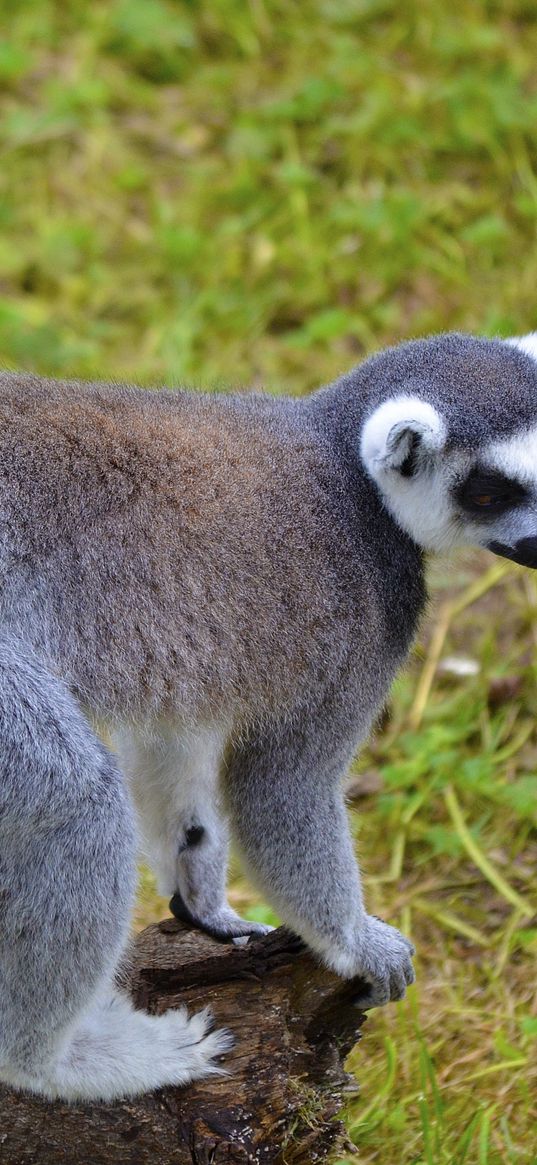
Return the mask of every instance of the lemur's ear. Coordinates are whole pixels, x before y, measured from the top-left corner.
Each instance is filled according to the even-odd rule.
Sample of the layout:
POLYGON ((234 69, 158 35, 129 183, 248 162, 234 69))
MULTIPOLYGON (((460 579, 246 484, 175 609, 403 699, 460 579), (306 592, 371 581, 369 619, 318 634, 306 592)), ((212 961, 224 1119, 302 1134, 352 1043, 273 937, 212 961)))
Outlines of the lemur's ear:
POLYGON ((373 478, 377 478, 383 472, 394 471, 404 477, 413 477, 435 453, 443 447, 446 437, 446 427, 442 418, 432 405, 414 396, 402 395, 380 405, 366 421, 361 436, 361 454, 363 462, 373 478))

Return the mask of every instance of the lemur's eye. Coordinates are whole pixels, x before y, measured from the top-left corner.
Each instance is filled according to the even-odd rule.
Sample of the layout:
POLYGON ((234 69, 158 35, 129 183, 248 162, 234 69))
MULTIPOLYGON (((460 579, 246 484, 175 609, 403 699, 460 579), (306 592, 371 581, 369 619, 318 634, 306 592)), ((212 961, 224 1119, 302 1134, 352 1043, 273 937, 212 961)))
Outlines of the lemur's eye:
POLYGON ((506 494, 496 495, 490 493, 486 494, 473 495, 470 499, 473 504, 482 507, 489 507, 495 504, 508 502, 508 498, 506 494))
POLYGON ((527 498, 527 490, 518 482, 508 478, 501 474, 478 469, 474 469, 465 480, 455 491, 455 495, 462 508, 471 514, 477 511, 489 511, 493 514, 497 514, 519 504, 527 498))

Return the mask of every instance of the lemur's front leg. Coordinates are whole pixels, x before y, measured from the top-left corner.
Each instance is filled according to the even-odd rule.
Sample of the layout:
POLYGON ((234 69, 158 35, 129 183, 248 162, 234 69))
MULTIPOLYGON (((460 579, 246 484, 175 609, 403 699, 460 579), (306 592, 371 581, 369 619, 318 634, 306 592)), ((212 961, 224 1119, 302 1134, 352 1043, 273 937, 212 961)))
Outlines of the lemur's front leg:
POLYGON ((365 1007, 378 1006, 403 997, 414 976, 412 965, 413 946, 397 929, 366 913, 363 904, 359 872, 355 857, 339 780, 354 749, 337 738, 337 725, 329 724, 329 711, 320 708, 316 714, 304 715, 302 725, 290 717, 286 724, 267 729, 236 747, 225 774, 225 789, 232 829, 250 873, 285 922, 334 970, 345 977, 360 976, 369 986, 356 1002, 365 1007))
POLYGON ((242 919, 229 905, 226 898, 226 882, 228 847, 227 824, 218 789, 218 775, 223 742, 221 733, 209 729, 191 730, 180 735, 168 729, 143 733, 117 735, 116 741, 132 790, 137 810, 144 851, 156 876, 159 893, 171 897, 170 907, 175 917, 196 925, 215 937, 227 939, 266 933, 270 928, 259 923, 242 919))

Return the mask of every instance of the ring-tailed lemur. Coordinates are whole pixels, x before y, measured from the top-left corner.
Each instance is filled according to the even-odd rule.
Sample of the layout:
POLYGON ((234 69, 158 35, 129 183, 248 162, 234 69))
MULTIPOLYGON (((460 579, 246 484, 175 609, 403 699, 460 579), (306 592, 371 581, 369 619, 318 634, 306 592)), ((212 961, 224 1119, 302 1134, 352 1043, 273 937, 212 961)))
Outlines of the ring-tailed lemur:
POLYGON ((530 566, 537 566, 537 371, 535 339, 509 343, 448 334, 385 351, 306 400, 161 392, 4 374, 0 385, 0 1080, 55 1097, 112 1098, 206 1075, 229 1044, 228 1033, 211 1031, 208 1014, 150 1016, 134 1010, 112 983, 126 938, 135 878, 135 827, 118 760, 101 744, 90 722, 105 720, 116 730, 123 770, 130 779, 144 844, 175 911, 218 935, 244 935, 264 929, 235 915, 225 901, 226 819, 249 872, 282 917, 336 972, 368 981, 364 1007, 401 998, 413 978, 411 945, 397 930, 366 914, 343 801, 341 777, 386 697, 390 683, 409 650, 425 602, 424 553, 469 544, 484 546, 530 566))

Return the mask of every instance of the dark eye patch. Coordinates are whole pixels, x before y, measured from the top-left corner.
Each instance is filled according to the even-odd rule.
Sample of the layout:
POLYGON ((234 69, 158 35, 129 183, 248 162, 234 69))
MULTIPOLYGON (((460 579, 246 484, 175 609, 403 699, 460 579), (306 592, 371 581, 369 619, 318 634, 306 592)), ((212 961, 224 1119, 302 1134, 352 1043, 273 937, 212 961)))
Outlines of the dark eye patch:
POLYGON ((460 506, 469 514, 474 515, 495 517, 507 510, 520 504, 528 498, 528 491, 517 481, 495 471, 490 471, 476 467, 460 485, 455 490, 455 497, 460 506))

